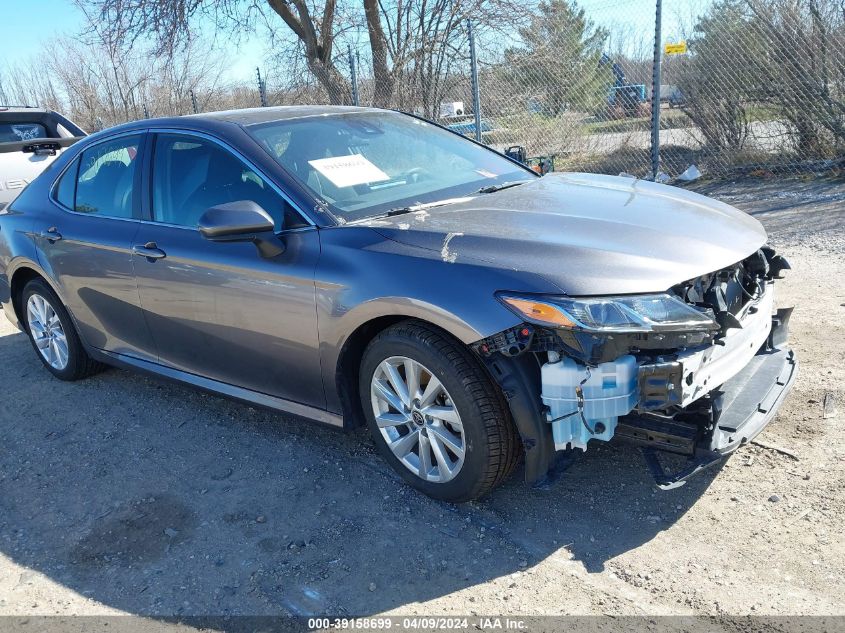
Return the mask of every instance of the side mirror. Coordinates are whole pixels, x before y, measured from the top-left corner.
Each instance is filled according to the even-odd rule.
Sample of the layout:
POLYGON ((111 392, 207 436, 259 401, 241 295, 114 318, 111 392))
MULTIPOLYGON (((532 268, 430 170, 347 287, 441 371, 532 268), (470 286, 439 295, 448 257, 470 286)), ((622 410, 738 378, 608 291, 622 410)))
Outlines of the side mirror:
POLYGON ((272 257, 283 253, 284 249, 280 241, 275 239, 273 218, 258 204, 248 200, 242 200, 215 206, 208 209, 200 218, 198 224, 199 231, 206 240, 217 242, 254 242, 262 257, 272 257))

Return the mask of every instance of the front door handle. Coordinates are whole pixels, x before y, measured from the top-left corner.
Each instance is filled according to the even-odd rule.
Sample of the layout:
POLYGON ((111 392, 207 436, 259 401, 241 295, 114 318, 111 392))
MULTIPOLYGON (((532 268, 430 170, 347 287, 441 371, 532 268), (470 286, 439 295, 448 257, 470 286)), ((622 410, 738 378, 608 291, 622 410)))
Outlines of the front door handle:
POLYGON ((136 244, 132 246, 132 252, 136 255, 145 257, 151 260, 161 259, 165 257, 166 253, 162 250, 158 248, 155 242, 148 242, 145 244, 136 244))
POLYGON ((62 235, 60 234, 55 226, 54 226, 42 231, 39 234, 40 237, 47 240, 52 244, 62 239, 62 235))

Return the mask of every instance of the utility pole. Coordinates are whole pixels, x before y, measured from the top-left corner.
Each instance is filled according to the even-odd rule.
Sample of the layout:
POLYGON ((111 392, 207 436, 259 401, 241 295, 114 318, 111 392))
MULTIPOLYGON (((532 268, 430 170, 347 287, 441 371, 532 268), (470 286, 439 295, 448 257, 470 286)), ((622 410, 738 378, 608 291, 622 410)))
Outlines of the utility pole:
POLYGON ((481 118, 480 93, 475 42, 471 20, 467 19, 467 26, 470 49, 473 106, 475 121, 475 140, 482 143, 481 118))
POLYGON ((659 138, 660 124, 660 103, 661 80, 662 38, 661 32, 662 22, 662 0, 656 0, 654 46, 651 109, 651 162, 652 180, 656 180, 660 165, 660 142, 659 138))
POLYGON ((256 68, 256 72, 258 84, 259 95, 260 99, 260 103, 263 108, 268 106, 266 90, 266 85, 264 80, 261 75, 259 68, 256 68))

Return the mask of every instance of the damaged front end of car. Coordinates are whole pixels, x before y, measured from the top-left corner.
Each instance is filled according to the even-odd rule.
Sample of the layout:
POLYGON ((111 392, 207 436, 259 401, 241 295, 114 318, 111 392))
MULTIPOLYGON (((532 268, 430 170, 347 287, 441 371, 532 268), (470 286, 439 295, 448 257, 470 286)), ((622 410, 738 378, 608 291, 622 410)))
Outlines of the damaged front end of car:
POLYGON ((736 264, 682 283, 663 293, 609 297, 553 297, 500 293, 499 300, 523 320, 523 324, 477 342, 473 347, 502 387, 526 449, 526 479, 536 483, 547 477, 558 450, 587 449, 589 440, 624 440, 640 446, 660 488, 680 487, 691 475, 717 463, 742 444, 752 440, 773 418, 797 376, 797 361, 785 341, 792 308, 774 311, 774 282, 790 265, 767 245, 736 264), (681 470, 666 472, 658 456, 661 451, 686 456, 689 460, 681 470))

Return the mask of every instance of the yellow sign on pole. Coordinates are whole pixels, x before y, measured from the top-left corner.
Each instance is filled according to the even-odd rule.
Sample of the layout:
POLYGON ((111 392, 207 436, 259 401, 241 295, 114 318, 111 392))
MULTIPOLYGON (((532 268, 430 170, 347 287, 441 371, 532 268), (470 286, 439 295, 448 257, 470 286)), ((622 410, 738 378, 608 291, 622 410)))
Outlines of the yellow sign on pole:
POLYGON ((672 55, 683 54, 687 53, 687 46, 686 41, 682 41, 677 43, 666 43, 664 47, 664 51, 666 55, 672 55))

